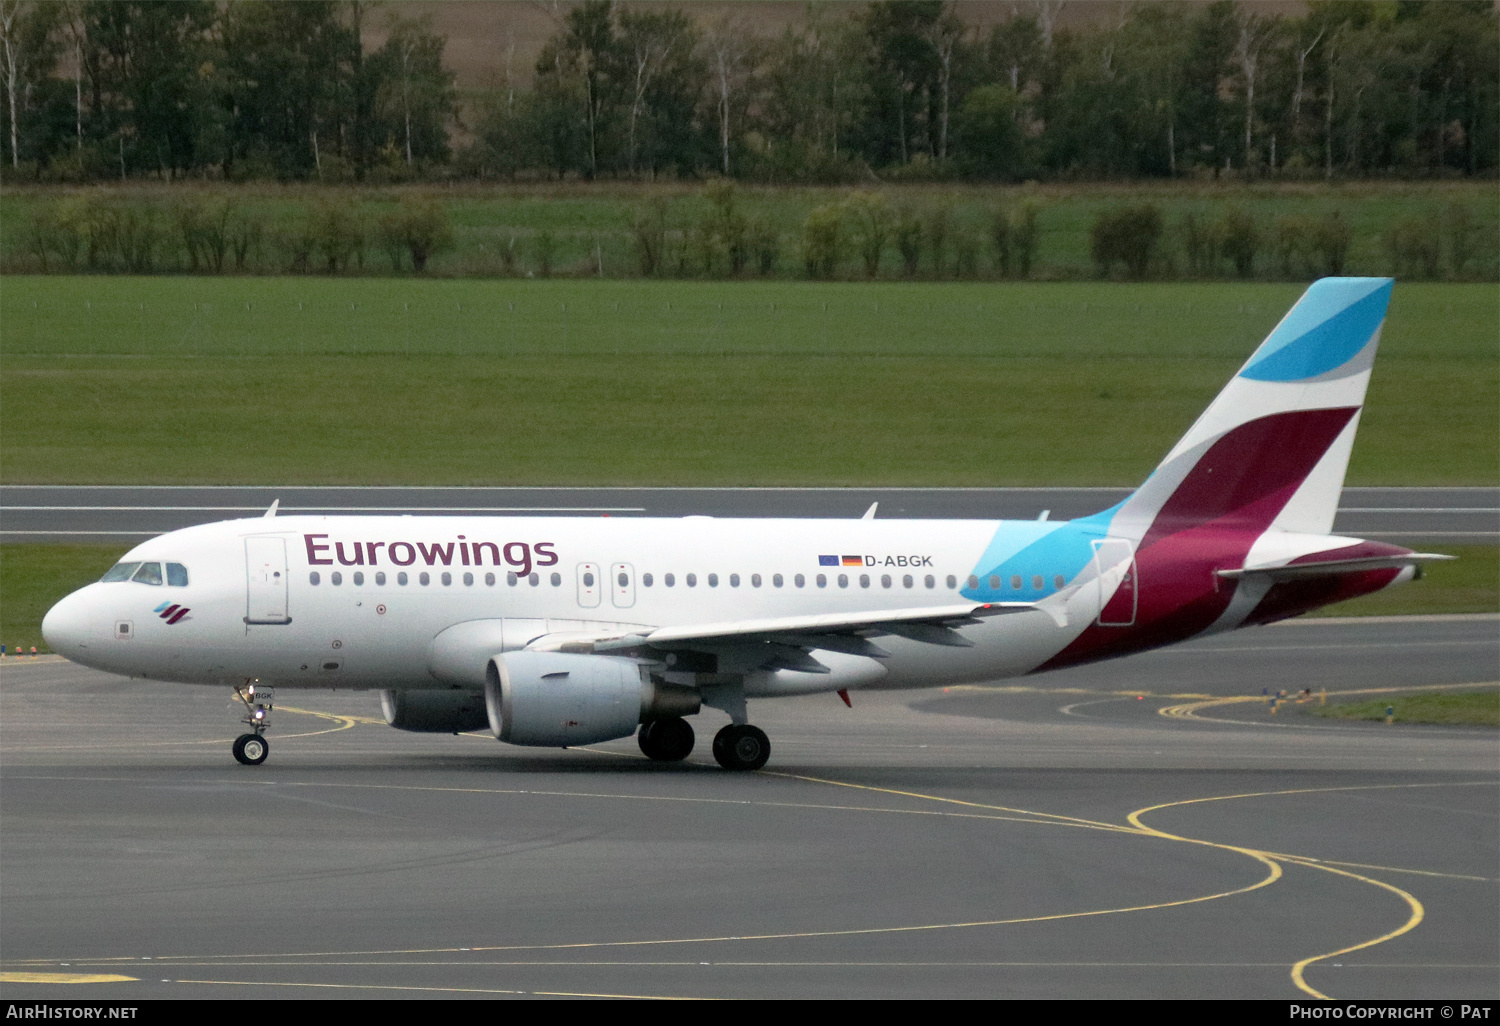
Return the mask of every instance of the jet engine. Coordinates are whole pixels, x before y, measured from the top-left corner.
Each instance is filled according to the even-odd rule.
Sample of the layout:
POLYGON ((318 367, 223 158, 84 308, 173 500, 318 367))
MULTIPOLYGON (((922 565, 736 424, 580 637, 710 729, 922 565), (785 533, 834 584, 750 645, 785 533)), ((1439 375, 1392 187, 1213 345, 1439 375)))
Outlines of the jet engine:
POLYGON ((630 736, 642 721, 695 714, 701 706, 697 690, 655 680, 644 665, 625 657, 549 652, 515 651, 494 655, 487 664, 484 696, 489 724, 496 737, 505 742, 527 746, 568 747, 630 736))
POLYGON ((405 731, 455 733, 484 729, 489 723, 483 693, 475 691, 406 689, 402 690, 385 690, 380 694, 386 722, 391 726, 405 731))

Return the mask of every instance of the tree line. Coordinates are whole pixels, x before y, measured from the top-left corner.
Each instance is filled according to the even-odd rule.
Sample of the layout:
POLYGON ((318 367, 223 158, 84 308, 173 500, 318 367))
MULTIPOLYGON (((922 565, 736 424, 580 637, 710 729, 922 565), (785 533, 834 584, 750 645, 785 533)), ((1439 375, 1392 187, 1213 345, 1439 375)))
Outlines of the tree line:
POLYGON ((562 12, 528 76, 505 71, 498 86, 460 110, 454 76, 443 60, 445 40, 423 19, 392 20, 385 44, 367 53, 360 37, 371 6, 361 2, 157 0, 0 1, 3 169, 12 179, 83 180, 140 176, 382 182, 444 177, 642 179, 718 176, 746 181, 831 183, 879 180, 1073 180, 1223 175, 1284 178, 1493 174, 1500 151, 1500 63, 1495 60, 1496 9, 1488 0, 1311 0, 1300 17, 1230 0, 1199 6, 1164 3, 1121 4, 1117 16, 1082 28, 1057 27, 1060 0, 1016 0, 1011 18, 981 32, 942 0, 813 5, 779 36, 765 35, 733 8, 713 22, 696 20, 690 7, 643 9, 606 0, 586 0, 562 12))
MULTIPOLYGON (((805 214, 778 218, 762 203, 745 203, 744 189, 730 179, 713 178, 694 196, 654 195, 627 208, 613 226, 528 228, 454 226, 449 204, 413 188, 397 196, 322 188, 306 203, 256 201, 224 187, 183 190, 166 204, 93 189, 31 203, 30 218, 10 235, 0 268, 11 273, 420 274, 441 254, 440 274, 468 277, 616 277, 985 280, 1098 277, 1138 280, 1253 278, 1296 281, 1348 272, 1357 229, 1339 208, 1252 213, 1238 201, 1170 206, 1143 198, 1118 201, 1065 228, 1044 200, 990 196, 961 203, 939 189, 905 190, 905 196, 864 188, 828 189, 805 214), (1087 254, 1081 262, 1057 263, 1056 243, 1087 254), (1043 262, 1040 246, 1044 229, 1053 236, 1053 258, 1043 262), (1086 237, 1079 247, 1060 237, 1070 232, 1086 237)), ((1490 280, 1495 272, 1494 236, 1461 198, 1444 205, 1389 218, 1367 236, 1356 273, 1380 270, 1411 280, 1490 280)))

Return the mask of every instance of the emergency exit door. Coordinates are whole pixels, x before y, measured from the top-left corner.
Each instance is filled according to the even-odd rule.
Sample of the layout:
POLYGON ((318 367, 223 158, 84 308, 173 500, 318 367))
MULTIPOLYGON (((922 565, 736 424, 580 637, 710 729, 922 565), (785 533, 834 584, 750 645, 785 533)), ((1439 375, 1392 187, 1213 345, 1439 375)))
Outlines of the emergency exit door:
POLYGON ((1107 538, 1093 542, 1099 610, 1097 622, 1100 626, 1131 626, 1135 622, 1138 597, 1137 571, 1133 543, 1128 540, 1107 538))

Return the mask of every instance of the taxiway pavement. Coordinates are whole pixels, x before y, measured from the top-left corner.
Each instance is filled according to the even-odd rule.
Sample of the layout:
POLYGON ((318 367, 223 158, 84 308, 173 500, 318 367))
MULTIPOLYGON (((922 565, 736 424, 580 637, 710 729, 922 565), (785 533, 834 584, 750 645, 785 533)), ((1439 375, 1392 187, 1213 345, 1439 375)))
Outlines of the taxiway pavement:
POLYGON ((698 715, 699 750, 683 765, 649 764, 630 739, 571 751, 513 749, 484 736, 406 735, 383 726, 374 694, 281 691, 266 765, 241 768, 229 757, 238 719, 220 690, 132 681, 54 661, 0 663, 0 989, 8 999, 194 997, 457 997, 567 994, 727 997, 1176 997, 1495 998, 1500 995, 1500 743, 1494 730, 1161 715, 1200 698, 1256 695, 1262 687, 1343 689, 1493 683, 1500 661, 1500 618, 1484 616, 1300 623, 1245 631, 1106 664, 989 686, 853 696, 853 710, 829 695, 750 706, 774 746, 766 771, 736 776, 715 768, 706 748, 722 717, 698 715), (49 976, 123 978, 80 985, 45 982, 49 976))

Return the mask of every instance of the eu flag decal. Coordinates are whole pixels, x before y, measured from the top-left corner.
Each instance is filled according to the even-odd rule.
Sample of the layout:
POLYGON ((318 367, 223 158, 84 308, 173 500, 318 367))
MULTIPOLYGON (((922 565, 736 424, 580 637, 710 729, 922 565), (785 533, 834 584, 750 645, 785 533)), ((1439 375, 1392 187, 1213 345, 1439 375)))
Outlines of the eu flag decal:
POLYGON ((818 559, 820 566, 839 566, 839 557, 836 555, 819 555, 818 559))

